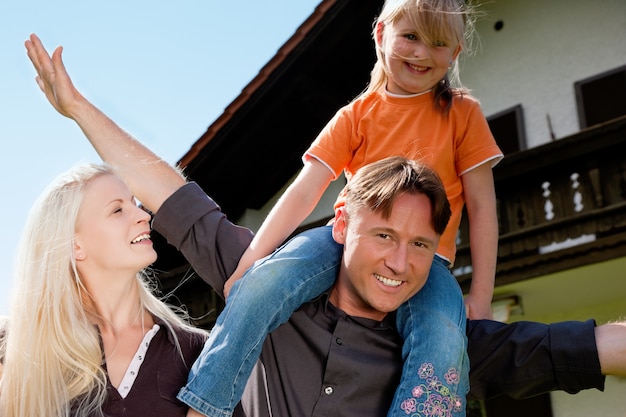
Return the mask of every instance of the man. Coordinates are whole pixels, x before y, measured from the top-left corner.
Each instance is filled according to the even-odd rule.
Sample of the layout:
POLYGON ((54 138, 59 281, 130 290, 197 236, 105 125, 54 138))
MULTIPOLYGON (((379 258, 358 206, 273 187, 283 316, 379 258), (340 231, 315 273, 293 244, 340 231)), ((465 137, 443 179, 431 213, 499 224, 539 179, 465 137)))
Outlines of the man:
MULTIPOLYGON (((423 287, 428 277, 439 239, 450 218, 450 208, 442 183, 433 171, 415 162, 399 157, 387 159, 364 168, 348 183, 345 206, 338 209, 332 229, 335 240, 344 245, 342 261, 335 285, 323 295, 294 313, 288 323, 271 333, 262 354, 262 359, 248 388, 242 403, 248 415, 294 415, 294 409, 303 415, 332 413, 342 415, 338 410, 355 396, 363 398, 350 407, 349 415, 383 415, 389 407, 389 399, 399 382, 402 343, 395 328, 395 317, 386 317, 423 287), (256 400, 266 392, 270 393, 262 403, 256 400), (392 286, 390 281, 402 281, 402 285, 392 286), (262 406, 269 402, 272 413, 262 406), (309 372, 302 376, 303 364, 309 372), (283 391, 287 384, 290 392, 283 391)), ((204 232, 201 219, 191 229, 173 220, 171 214, 166 209, 155 217, 156 229, 163 228, 175 245, 185 246, 186 236, 204 232), (178 232, 185 230, 184 236, 178 232)), ((189 384, 178 397, 205 414, 218 415, 199 398, 211 381, 199 382, 198 370, 194 367, 189 384)), ((182 250, 196 266, 203 263, 201 251, 188 246, 182 250)), ((203 206, 181 197, 188 213, 204 211, 203 206)), ((448 390, 442 397, 462 409, 464 401, 448 390)), ((314 230, 295 239, 301 241, 321 230, 314 230)), ((220 274, 207 272, 206 276, 216 277, 220 274)), ((191 241, 204 241, 195 236, 191 241)), ((211 282, 216 288, 221 282, 211 282)), ((456 349, 465 349, 461 343, 456 349)))
MULTIPOLYGON (((382 223, 385 219, 377 213, 364 213, 360 210, 339 212, 333 234, 345 246, 341 272, 334 287, 327 293, 300 308, 289 321, 270 335, 264 345, 261 358, 251 379, 237 414, 250 416, 301 416, 327 414, 337 416, 386 415, 401 367, 401 344, 390 317, 398 300, 392 294, 379 300, 376 286, 361 269, 377 256, 377 251, 368 251, 361 234, 369 225, 364 219, 382 223)), ((38 38, 32 34, 25 46, 38 74, 37 81, 51 103, 60 113, 76 121, 101 157, 116 168, 140 201, 155 214, 154 227, 185 255, 199 275, 220 292, 251 239, 251 232, 229 222, 213 201, 193 183, 188 184, 178 172, 122 130, 90 103, 74 88, 61 60, 61 50, 57 48, 51 59, 38 38)), ((626 374, 626 325, 622 323, 594 327, 593 322, 559 323, 549 326, 536 323, 520 323, 509 325, 488 321, 469 321, 468 326, 468 348, 472 370, 470 374, 471 394, 479 398, 506 393, 515 396, 525 396, 556 389, 574 392, 588 388, 603 388, 603 374, 626 374)), ((383 240, 397 233, 404 252, 409 239, 417 237, 415 229, 399 226, 404 218, 418 219, 418 213, 430 215, 432 210, 420 195, 395 196, 388 218, 399 221, 377 235, 383 240)), ((392 250, 391 261, 402 263, 405 255, 392 250)))

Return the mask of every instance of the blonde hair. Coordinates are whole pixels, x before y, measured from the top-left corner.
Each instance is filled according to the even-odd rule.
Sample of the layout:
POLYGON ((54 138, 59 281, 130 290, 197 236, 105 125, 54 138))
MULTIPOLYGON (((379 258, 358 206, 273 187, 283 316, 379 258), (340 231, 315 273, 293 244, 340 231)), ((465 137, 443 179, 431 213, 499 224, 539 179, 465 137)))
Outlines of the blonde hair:
MULTIPOLYGON (((386 0, 374 26, 373 35, 376 47, 377 60, 371 72, 370 82, 364 94, 382 89, 386 86, 388 79, 388 70, 385 63, 383 47, 378 41, 379 22, 386 28, 390 27, 404 17, 412 23, 420 39, 429 44, 443 40, 454 47, 459 46, 461 51, 469 52, 474 33, 474 24, 476 16, 475 10, 463 0, 386 0)), ((462 86, 459 75, 458 59, 455 59, 448 73, 435 88, 435 103, 445 114, 449 111, 453 95, 462 95, 470 92, 462 86)))
POLYGON ((8 316, 0 316, 0 381, 2 378, 2 372, 6 347, 6 337, 8 326, 8 316))
MULTIPOLYGON (((7 334, 3 377, 0 386, 0 414, 4 417, 65 417, 71 414, 80 415, 101 414, 101 407, 106 397, 107 376, 103 366, 103 353, 97 327, 93 323, 98 315, 77 271, 73 255, 73 241, 75 234, 75 225, 85 188, 92 180, 103 175, 116 175, 109 166, 98 164, 84 164, 75 167, 52 182, 32 207, 19 245, 15 268, 14 291, 10 317, 11 327, 7 334)), ((140 297, 138 301, 143 308, 164 321, 168 328, 181 327, 195 331, 150 292, 143 272, 136 274, 140 297)))

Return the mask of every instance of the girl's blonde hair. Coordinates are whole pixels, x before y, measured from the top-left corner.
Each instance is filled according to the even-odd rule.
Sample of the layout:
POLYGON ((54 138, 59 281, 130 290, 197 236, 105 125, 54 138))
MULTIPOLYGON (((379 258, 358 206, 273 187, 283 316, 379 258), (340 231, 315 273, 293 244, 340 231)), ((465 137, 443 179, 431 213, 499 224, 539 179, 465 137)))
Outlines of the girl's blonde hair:
MULTIPOLYGON (((116 175, 109 166, 98 164, 84 164, 75 167, 52 182, 32 207, 19 245, 15 268, 14 288, 2 380, 0 384, 0 415, 4 417, 58 417, 99 414, 106 396, 107 376, 103 368, 103 353, 97 327, 93 321, 99 317, 77 271, 73 253, 73 241, 75 234, 75 224, 86 186, 94 179, 103 175, 116 175)), ((192 328, 150 292, 144 272, 139 272, 136 281, 140 295, 138 303, 154 316, 161 318, 169 329, 178 328, 200 331, 192 328)))
MULTIPOLYGON (((369 84, 364 94, 385 88, 388 80, 388 71, 386 67, 383 47, 378 41, 380 22, 386 28, 390 27, 404 17, 412 23, 419 38, 424 42, 430 44, 443 40, 453 47, 458 46, 461 51, 469 52, 474 33, 475 11, 469 4, 462 0, 386 0, 380 13, 374 25, 373 36, 376 47, 377 60, 372 70, 369 84)), ((453 95, 462 95, 469 92, 460 82, 458 62, 455 58, 447 75, 438 84, 435 88, 435 105, 446 114, 450 110, 453 95)))

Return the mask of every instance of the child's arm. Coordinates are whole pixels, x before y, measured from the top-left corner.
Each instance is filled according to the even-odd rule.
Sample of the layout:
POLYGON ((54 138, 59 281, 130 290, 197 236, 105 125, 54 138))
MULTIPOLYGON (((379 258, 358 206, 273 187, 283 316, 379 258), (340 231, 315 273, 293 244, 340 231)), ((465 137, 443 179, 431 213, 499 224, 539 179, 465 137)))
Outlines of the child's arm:
POLYGON ((488 162, 462 175, 462 179, 470 230, 470 245, 472 265, 473 269, 471 287, 465 302, 468 313, 469 319, 492 319, 491 304, 495 280, 495 271, 497 259, 498 237, 498 227, 496 207, 495 189, 491 164, 488 162))
POLYGON ((305 163, 301 172, 281 197, 272 209, 239 262, 238 267, 225 284, 224 293, 226 297, 232 284, 243 275, 248 268, 257 260, 271 253, 290 235, 313 210, 331 181, 333 180, 333 173, 324 165, 315 158, 309 158, 305 163))

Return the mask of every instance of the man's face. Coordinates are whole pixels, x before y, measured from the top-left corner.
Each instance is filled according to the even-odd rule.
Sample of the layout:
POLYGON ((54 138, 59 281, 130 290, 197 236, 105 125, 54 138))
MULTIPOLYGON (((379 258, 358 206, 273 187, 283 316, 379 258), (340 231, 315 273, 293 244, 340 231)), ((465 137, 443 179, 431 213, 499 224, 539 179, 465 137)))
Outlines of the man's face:
POLYGON ((422 288, 427 279, 439 238, 431 224, 432 210, 429 199, 424 194, 410 194, 406 193, 398 196, 395 200, 390 217, 386 219, 379 213, 364 208, 355 212, 348 218, 344 207, 338 210, 333 229, 333 236, 337 242, 344 244, 343 258, 338 278, 331 294, 331 302, 350 315, 380 320, 388 313, 395 310, 422 288))

